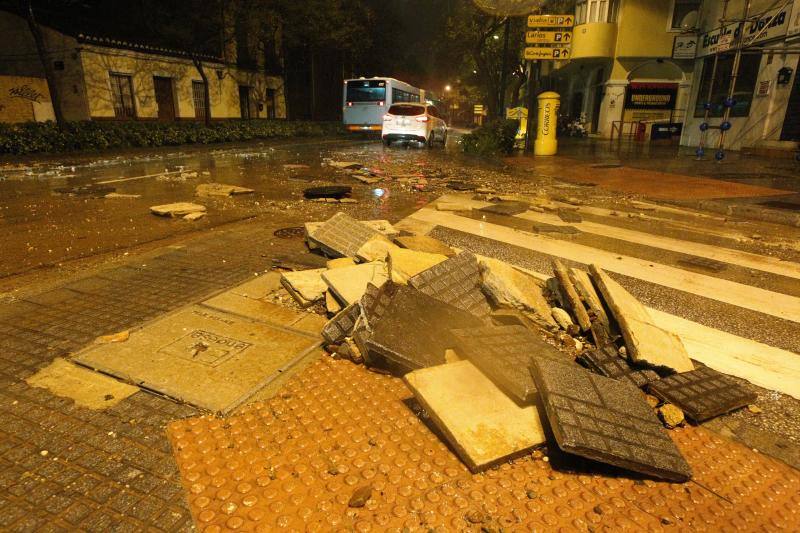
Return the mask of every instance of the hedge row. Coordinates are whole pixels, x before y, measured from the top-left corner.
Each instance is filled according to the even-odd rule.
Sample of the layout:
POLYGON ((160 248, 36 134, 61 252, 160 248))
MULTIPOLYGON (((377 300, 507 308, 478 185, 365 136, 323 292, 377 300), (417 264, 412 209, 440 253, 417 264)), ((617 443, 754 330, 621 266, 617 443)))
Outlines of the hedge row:
POLYGON ((244 121, 226 121, 214 122, 208 127, 201 123, 191 122, 106 122, 92 121, 70 122, 61 130, 53 122, 10 124, 0 124, 0 154, 14 154, 49 153, 139 147, 153 147, 189 144, 204 144, 300 136, 315 136, 335 134, 343 131, 340 123, 326 122, 294 122, 264 119, 244 121))
POLYGON ((463 137, 461 141, 463 150, 467 153, 485 156, 492 156, 500 154, 511 154, 514 148, 516 134, 519 128, 519 121, 515 120, 501 119, 496 119, 488 122, 463 137))

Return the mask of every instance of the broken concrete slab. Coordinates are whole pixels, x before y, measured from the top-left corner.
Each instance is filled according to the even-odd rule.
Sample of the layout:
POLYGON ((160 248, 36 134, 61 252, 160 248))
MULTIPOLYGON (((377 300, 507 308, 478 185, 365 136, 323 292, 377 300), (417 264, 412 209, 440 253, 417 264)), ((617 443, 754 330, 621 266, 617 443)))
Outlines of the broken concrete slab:
POLYGON ((364 357, 375 366, 381 366, 394 373, 402 374, 409 371, 445 363, 444 356, 446 349, 455 347, 456 342, 449 330, 479 327, 484 324, 480 319, 467 312, 447 304, 407 286, 399 286, 379 319, 375 321, 368 319, 373 330, 371 336, 366 342, 368 353, 364 357))
POLYGON ((253 189, 232 185, 217 183, 205 183, 197 186, 195 190, 195 195, 202 197, 227 197, 237 195, 250 194, 255 192, 253 189))
POLYGON ((43 388, 57 396, 72 399, 76 405, 91 409, 103 409, 111 407, 140 390, 139 388, 104 375, 73 364, 61 358, 55 358, 51 364, 43 368, 25 380, 29 386, 43 388))
POLYGON ((571 311, 582 331, 588 331, 591 326, 591 322, 583 302, 578 294, 566 269, 559 259, 553 259, 553 271, 556 278, 561 286, 562 292, 571 311))
POLYGON ((329 313, 335 314, 342 310, 342 306, 335 296, 334 296, 330 290, 325 292, 325 305, 328 312, 329 313))
POLYGON ((363 168, 364 165, 356 162, 342 161, 329 161, 327 165, 338 169, 342 169, 357 170, 363 168))
POLYGON ((155 215, 169 217, 182 217, 194 213, 206 213, 206 207, 201 205, 187 202, 178 202, 176 203, 158 205, 150 207, 150 211, 155 215))
POLYGON ((407 284, 409 279, 423 271, 448 259, 445 255, 422 252, 400 248, 398 247, 389 251, 388 256, 388 267, 392 281, 399 284, 407 284))
POLYGON ((293 328, 300 321, 309 314, 267 301, 248 297, 238 294, 232 290, 229 290, 203 301, 201 305, 213 308, 219 311, 235 314, 281 326, 293 328))
POLYGON ((346 307, 324 325, 322 329, 322 335, 328 343, 337 344, 343 341, 345 337, 352 335, 355 325, 361 314, 361 308, 358 302, 346 307))
POLYGON ((669 436, 664 430, 641 392, 629 383, 615 380, 592 373, 585 369, 546 358, 533 359, 531 371, 558 446, 563 451, 637 472, 683 483, 691 478, 691 469, 669 436))
POLYGON ((526 452, 544 443, 546 439, 537 408, 533 405, 521 407, 512 401, 469 361, 459 361, 412 372, 405 376, 405 381, 418 400, 470 470, 475 473, 526 452))
POLYGON ((561 308, 557 307, 553 307, 551 310, 551 315, 556 322, 561 328, 565 330, 569 330, 571 326, 574 326, 574 322, 568 312, 561 308))
POLYGON ((394 242, 401 247, 412 250, 417 251, 444 255, 450 257, 456 255, 456 252, 442 241, 426 235, 412 235, 410 236, 400 236, 395 238, 394 242))
POLYGON ((207 213, 203 212, 194 212, 183 216, 182 219, 185 221, 195 221, 205 217, 207 213))
POLYGON ((354 259, 350 257, 346 257, 342 258, 338 258, 329 260, 326 263, 326 267, 329 269, 334 269, 346 267, 355 266, 356 264, 354 259))
POLYGON ((753 403, 757 400, 757 394, 730 377, 707 367, 702 367, 689 372, 675 374, 648 385, 648 391, 661 400, 675 404, 692 420, 699 423, 753 403))
POLYGON ((329 270, 322 273, 322 278, 329 288, 341 302, 347 305, 357 302, 364 295, 368 283, 379 287, 389 279, 385 263, 378 261, 353 266, 329 270))
POLYGON ((137 199, 142 197, 138 194, 129 194, 112 192, 107 194, 102 197, 109 199, 137 199))
POLYGON ((523 213, 529 209, 529 203, 518 201, 500 201, 478 209, 481 212, 507 216, 511 216, 523 213))
POLYGON ((557 214, 562 221, 569 223, 581 223, 583 219, 577 212, 576 210, 572 209, 562 208, 557 209, 557 214))
POLYGON ((475 190, 477 186, 473 184, 460 181, 449 181, 446 185, 447 188, 457 191, 471 191, 475 190))
POLYGON ((436 202, 436 209, 440 211, 471 211, 472 207, 471 203, 465 201, 463 202, 455 200, 449 200, 445 201, 441 200, 436 202))
POLYGON ((323 298, 328 286, 322 278, 322 274, 327 269, 313 269, 309 270, 305 270, 281 273, 281 283, 302 307, 307 307, 323 298))
POLYGON ((456 352, 462 357, 469 360, 497 385, 506 394, 520 405, 531 404, 535 401, 536 389, 535 384, 528 368, 533 357, 549 357, 569 363, 569 356, 565 355, 523 326, 508 325, 510 326, 487 326, 471 329, 450 330, 457 340, 456 352))
POLYGON ((352 187, 346 186, 334 185, 330 186, 311 187, 304 190, 304 197, 308 199, 318 199, 322 198, 329 199, 336 199, 338 200, 350 195, 352 191, 352 187))
POLYGON ((145 326, 141 330, 132 332, 128 342, 92 346, 75 356, 76 362, 209 411, 227 414, 312 351, 318 349, 322 340, 319 335, 279 326, 199 305, 193 305, 145 326))
POLYGON ((617 380, 626 380, 630 382, 639 389, 650 383, 660 380, 659 374, 650 369, 638 369, 634 367, 624 358, 620 356, 615 346, 611 345, 606 345, 601 348, 584 352, 577 357, 578 361, 590 370, 598 374, 617 380))
POLYGON ((356 256, 363 261, 371 262, 374 261, 385 261, 390 250, 397 247, 396 245, 383 235, 376 235, 370 239, 360 247, 356 253, 356 256))
POLYGON ((366 224, 360 222, 345 214, 340 212, 311 232, 307 234, 307 239, 317 245, 328 255, 332 257, 355 257, 359 249, 372 238, 382 234, 366 224))
POLYGON ((539 222, 533 222, 532 227, 533 231, 540 234, 549 233, 554 233, 568 235, 574 235, 582 232, 573 226, 563 225, 556 225, 539 222))
POLYGON ((569 270, 569 275, 578 294, 588 309, 592 324, 591 329, 593 337, 597 346, 602 346, 611 342, 613 334, 612 334, 610 321, 600 298, 595 289, 588 272, 575 268, 569 270))
POLYGON ((520 271, 509 264, 496 259, 480 256, 478 258, 481 270, 482 289, 496 306, 506 306, 534 313, 543 319, 547 323, 555 327, 556 323, 551 314, 549 305, 544 296, 541 285, 534 277, 520 271))
POLYGON ((623 336, 628 355, 634 362, 640 362, 657 367, 664 367, 679 372, 690 372, 694 367, 682 342, 677 336, 654 325, 648 312, 642 304, 604 271, 595 265, 589 265, 592 277, 618 324, 623 336))
POLYGON ((477 258, 469 252, 463 252, 431 267, 410 278, 407 284, 418 290, 439 300, 469 312, 479 317, 486 317, 491 311, 491 307, 481 289, 481 276, 477 258))
POLYGON ((369 283, 360 301, 360 305, 363 312, 363 316, 366 322, 365 326, 371 330, 386 311, 399 287, 400 286, 389 280, 381 286, 377 287, 369 283))

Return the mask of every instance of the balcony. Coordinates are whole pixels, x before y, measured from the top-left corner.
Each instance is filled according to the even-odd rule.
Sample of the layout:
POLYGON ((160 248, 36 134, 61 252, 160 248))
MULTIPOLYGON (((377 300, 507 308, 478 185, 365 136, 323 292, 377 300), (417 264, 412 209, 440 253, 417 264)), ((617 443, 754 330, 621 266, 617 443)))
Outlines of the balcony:
POLYGON ((613 22, 593 22, 574 26, 573 35, 571 59, 606 58, 614 58, 617 30, 617 24, 613 22))

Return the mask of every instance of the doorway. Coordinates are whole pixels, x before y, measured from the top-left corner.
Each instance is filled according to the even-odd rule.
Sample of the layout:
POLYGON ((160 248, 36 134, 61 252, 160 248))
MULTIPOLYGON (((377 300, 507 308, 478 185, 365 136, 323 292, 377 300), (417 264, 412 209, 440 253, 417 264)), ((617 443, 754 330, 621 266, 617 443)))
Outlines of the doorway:
POLYGON ((792 90, 786 108, 786 112, 781 133, 780 141, 800 141, 800 74, 795 73, 792 90))
POLYGON ((158 119, 164 121, 172 121, 176 118, 173 85, 172 78, 155 76, 154 79, 155 96, 157 105, 157 111, 158 119))
POLYGON ((240 115, 242 119, 250 119, 252 115, 251 113, 250 100, 250 96, 251 88, 248 86, 239 85, 239 90, 240 115))

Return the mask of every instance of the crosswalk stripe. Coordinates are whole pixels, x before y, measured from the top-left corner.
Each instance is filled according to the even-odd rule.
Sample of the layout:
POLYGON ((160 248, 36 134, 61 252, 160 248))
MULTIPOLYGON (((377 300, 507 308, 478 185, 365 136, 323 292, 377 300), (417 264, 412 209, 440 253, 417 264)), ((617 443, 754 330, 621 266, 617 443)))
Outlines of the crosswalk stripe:
POLYGON ((608 271, 643 280, 670 288, 784 319, 800 323, 800 298, 676 268, 579 244, 556 240, 493 224, 427 208, 423 208, 412 215, 414 219, 473 234, 584 264, 595 263, 608 271))

